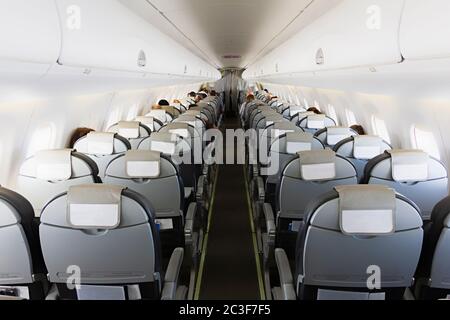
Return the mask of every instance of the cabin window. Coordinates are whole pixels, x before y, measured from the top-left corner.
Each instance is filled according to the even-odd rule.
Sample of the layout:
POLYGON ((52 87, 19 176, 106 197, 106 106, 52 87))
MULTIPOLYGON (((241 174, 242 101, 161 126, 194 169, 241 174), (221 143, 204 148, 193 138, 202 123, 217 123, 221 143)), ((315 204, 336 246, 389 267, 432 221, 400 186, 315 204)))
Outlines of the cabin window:
POLYGON ((127 120, 127 121, 131 121, 135 119, 136 119, 137 115, 138 117, 139 106, 138 104, 134 104, 130 109, 128 113, 127 120))
POLYGON ((47 150, 51 149, 55 147, 55 143, 56 135, 55 133, 56 129, 54 124, 48 123, 36 129, 32 135, 30 141, 27 152, 27 158, 35 155, 38 151, 47 150))
POLYGON ((117 108, 112 112, 111 112, 108 118, 108 121, 107 121, 105 130, 107 130, 112 126, 119 122, 119 117, 120 117, 119 113, 119 109, 117 108))
POLYGON ((336 123, 337 124, 339 123, 338 118, 335 107, 333 105, 329 104, 328 107, 328 116, 333 119, 336 123))
POLYGON ((375 133, 377 135, 382 138, 387 142, 390 144, 391 143, 391 139, 386 125, 385 121, 378 118, 374 116, 372 119, 372 126, 375 133))
POLYGON ((414 148, 422 150, 426 152, 431 156, 440 160, 441 156, 437 142, 433 133, 431 132, 419 129, 415 126, 412 126, 411 132, 412 144, 414 148))
POLYGON ((355 113, 350 110, 346 109, 346 114, 347 122, 349 127, 355 125, 359 124, 358 123, 356 119, 355 113))
POLYGON ((306 98, 304 98, 304 107, 307 109, 309 109, 309 104, 306 98))

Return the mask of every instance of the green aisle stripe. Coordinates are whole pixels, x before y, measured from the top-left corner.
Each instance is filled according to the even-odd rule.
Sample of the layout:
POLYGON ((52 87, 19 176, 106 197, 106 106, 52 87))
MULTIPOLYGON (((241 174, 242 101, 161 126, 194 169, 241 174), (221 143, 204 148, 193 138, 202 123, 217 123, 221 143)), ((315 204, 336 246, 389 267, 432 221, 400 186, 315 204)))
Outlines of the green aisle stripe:
POLYGON ((246 190, 246 195, 250 222, 252 234, 254 254, 255 254, 255 258, 257 273, 259 288, 261 301, 266 299, 265 292, 265 288, 263 279, 262 275, 262 271, 258 249, 255 226, 253 220, 253 212, 250 195, 249 188, 247 180, 247 172, 244 164, 243 168, 244 172, 244 178, 246 190))
POLYGON ((200 300, 200 295, 203 275, 207 250, 209 235, 210 228, 213 215, 213 209, 215 201, 216 190, 220 167, 218 165, 215 177, 212 196, 209 209, 208 216, 208 222, 207 229, 205 232, 204 240, 203 244, 202 253, 197 280, 196 284, 196 288, 194 298, 194 300, 200 300))

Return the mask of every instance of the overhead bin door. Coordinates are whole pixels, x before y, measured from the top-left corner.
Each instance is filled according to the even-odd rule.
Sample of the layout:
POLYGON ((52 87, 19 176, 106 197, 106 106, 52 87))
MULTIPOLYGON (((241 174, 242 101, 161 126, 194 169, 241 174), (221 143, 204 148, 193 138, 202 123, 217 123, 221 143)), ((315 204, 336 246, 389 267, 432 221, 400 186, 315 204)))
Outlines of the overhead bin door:
POLYGON ((0 54, 0 60, 16 61, 23 62, 45 64, 55 63, 57 61, 60 49, 60 27, 54 0, 0 0, 0 19, 2 27, 0 30, 1 47, 0 54))
POLYGON ((406 60, 426 59, 450 57, 450 1, 446 0, 430 0, 424 1, 410 0, 406 0, 404 12, 401 25, 400 38, 401 51, 406 60))

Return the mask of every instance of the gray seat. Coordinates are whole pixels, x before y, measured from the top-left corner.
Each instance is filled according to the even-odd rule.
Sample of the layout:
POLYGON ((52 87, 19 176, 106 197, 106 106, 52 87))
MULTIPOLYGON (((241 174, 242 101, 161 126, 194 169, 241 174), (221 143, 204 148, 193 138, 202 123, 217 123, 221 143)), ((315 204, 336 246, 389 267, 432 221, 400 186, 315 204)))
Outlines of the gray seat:
POLYGON ((40 230, 41 246, 50 281, 57 285, 59 299, 98 300, 108 300, 175 299, 184 252, 180 247, 173 251, 168 267, 165 269, 162 261, 159 236, 155 220, 155 213, 150 202, 138 193, 121 187, 98 184, 72 187, 65 193, 54 198, 45 208, 42 215, 40 230))
POLYGON ((96 163, 99 170, 99 177, 104 178, 106 168, 110 161, 119 155, 122 154, 131 149, 131 144, 127 139, 117 134, 111 133, 101 133, 93 132, 78 140, 74 145, 74 149, 78 152, 84 154, 90 158, 96 163))
POLYGON ((396 190, 401 194, 414 201, 420 209, 424 220, 429 220, 434 206, 441 200, 448 196, 448 175, 445 166, 438 160, 428 156, 427 154, 419 150, 391 150, 373 159, 367 164, 364 177, 362 181, 363 184, 378 184, 390 186, 396 190))
POLYGON ((329 127, 323 129, 316 132, 315 135, 327 148, 333 149, 336 145, 342 141, 354 136, 356 136, 359 134, 351 128, 343 127, 329 127))
POLYGON ((289 120, 301 113, 307 112, 306 108, 305 108, 301 106, 290 105, 286 107, 284 107, 281 111, 281 115, 282 113, 283 117, 289 120))
POLYGON ((196 191, 197 185, 197 181, 199 178, 200 173, 196 169, 196 165, 194 162, 194 156, 191 149, 189 140, 183 138, 183 136, 168 132, 158 132, 149 137, 141 142, 137 150, 153 151, 160 152, 170 158, 178 166, 185 190, 184 194, 186 199, 190 199, 196 191))
POLYGON ((51 150, 39 152, 26 160, 21 167, 17 182, 17 191, 30 201, 34 209, 36 217, 39 217, 42 210, 46 203, 52 199, 57 195, 67 191, 71 186, 89 183, 101 183, 101 179, 98 176, 99 172, 97 166, 93 160, 83 154, 70 150, 51 150))
POLYGON ((152 117, 155 119, 156 119, 164 125, 173 121, 175 117, 166 110, 161 109, 159 110, 152 110, 144 116, 148 117, 152 117))
POLYGON ((108 184, 122 186, 139 193, 151 202, 155 210, 156 223, 159 226, 163 247, 164 256, 166 257, 177 247, 182 247, 186 246, 190 251, 189 258, 197 254, 198 233, 193 230, 195 220, 197 219, 197 205, 195 201, 185 206, 184 187, 180 174, 176 165, 166 156, 158 152, 138 150, 139 151, 130 151, 112 161, 106 171, 104 182, 108 184))
POLYGON ((265 203, 262 209, 264 222, 261 224, 265 227, 267 234, 262 237, 267 237, 266 244, 267 242, 266 258, 270 260, 272 257, 274 246, 285 249, 291 254, 295 249, 295 242, 300 225, 305 216, 305 210, 310 201, 331 190, 336 186, 357 184, 356 170, 349 160, 335 154, 330 150, 318 150, 316 151, 305 151, 301 152, 286 165, 276 189, 275 206, 265 203))
POLYGON ((138 146, 141 141, 151 135, 152 130, 140 122, 134 121, 122 121, 108 128, 107 132, 119 134, 121 136, 127 139, 131 143, 131 148, 135 150, 138 146))
POLYGON ((341 187, 320 197, 309 205, 306 211, 306 217, 299 234, 296 252, 295 273, 291 273, 288 257, 283 249, 277 249, 275 255, 280 277, 280 285, 274 292, 277 298, 283 300, 299 299, 310 300, 398 300, 403 298, 406 288, 410 287, 414 280, 414 275, 419 259, 423 241, 422 221, 419 210, 412 202, 386 186, 370 186, 357 185, 353 186, 341 187))
POLYGON ((336 153, 350 160, 355 166, 357 170, 358 174, 358 179, 361 181, 364 176, 364 171, 367 164, 370 160, 382 154, 386 151, 392 149, 391 145, 379 137, 373 136, 354 136, 347 139, 343 140, 335 145, 333 149, 336 153))
POLYGON ((164 125, 161 121, 153 117, 149 116, 139 116, 133 121, 139 122, 148 128, 153 132, 158 132, 164 125))
POLYGON ((449 254, 450 246, 450 197, 446 197, 435 206, 431 215, 431 220, 425 226, 425 235, 423 248, 418 270, 416 274, 417 283, 416 288, 416 298, 428 300, 445 299, 450 293, 450 258, 449 254))
POLYGON ((315 115, 310 115, 303 118, 300 118, 297 124, 298 126, 303 128, 306 132, 309 132, 315 134, 316 132, 325 128, 331 127, 335 127, 337 125, 334 119, 331 118, 325 115, 319 115, 313 114, 315 115))
POLYGON ((22 196, 10 190, 0 187, 0 296, 13 297, 24 299, 37 300, 43 300, 48 290, 48 284, 45 277, 47 273, 42 256, 37 223, 35 223, 34 210, 30 203, 22 196))

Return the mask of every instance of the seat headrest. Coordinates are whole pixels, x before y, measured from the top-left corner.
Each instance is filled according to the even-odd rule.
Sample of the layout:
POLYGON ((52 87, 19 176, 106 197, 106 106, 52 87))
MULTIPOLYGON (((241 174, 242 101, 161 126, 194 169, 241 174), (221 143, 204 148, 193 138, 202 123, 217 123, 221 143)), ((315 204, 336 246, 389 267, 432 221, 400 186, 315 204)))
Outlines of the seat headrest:
POLYGON ((154 117, 146 116, 140 116, 135 119, 136 122, 139 122, 151 129, 152 131, 155 130, 154 123, 155 118, 154 117))
POLYGON ((331 180, 336 178, 336 153, 330 150, 317 150, 312 151, 304 151, 298 153, 299 157, 301 174, 302 179, 306 181, 316 181, 331 180))
POLYGON ((297 106, 292 106, 289 108, 290 116, 291 117, 293 117, 301 113, 307 112, 306 111, 303 107, 297 106))
POLYGON ((178 135, 173 133, 166 133, 162 132, 164 133, 154 133, 151 137, 151 151, 159 152, 163 154, 170 155, 175 155, 176 151, 177 144, 179 140, 178 135))
POLYGON ((283 135, 288 133, 292 133, 298 131, 298 127, 295 126, 292 122, 284 121, 282 122, 278 122, 274 123, 271 133, 271 135, 273 138, 277 138, 283 135))
POLYGON ((128 139, 138 139, 140 136, 140 122, 134 121, 120 121, 118 125, 118 134, 128 139))
POLYGON ((355 236, 372 236, 387 235, 395 233, 396 229, 396 191, 386 186, 378 185, 358 185, 356 186, 340 186, 335 188, 339 195, 339 208, 340 226, 343 234, 355 236))
POLYGON ((346 139, 350 137, 354 134, 351 129, 352 128, 342 127, 330 127, 328 128, 327 129, 327 143, 329 146, 333 146, 340 142, 341 141, 346 139))
POLYGON ((160 122, 165 123, 167 122, 166 110, 152 110, 145 116, 152 117, 159 120, 160 122))
POLYGON ((186 139, 190 138, 189 125, 190 124, 184 123, 177 123, 179 122, 170 124, 167 126, 169 134, 170 133, 175 134, 182 137, 186 139))
POLYGON ((286 153, 294 155, 298 153, 298 152, 307 151, 311 151, 312 149, 313 140, 314 138, 312 134, 303 132, 291 132, 286 134, 286 153))
POLYGON ((195 128, 201 128, 202 126, 202 121, 198 118, 194 116, 190 116, 185 114, 176 119, 177 124, 178 123, 184 123, 189 125, 195 128))
POLYGON ((391 155, 392 167, 392 177, 394 181, 399 182, 420 182, 427 181, 429 176, 428 166, 429 158, 428 154, 420 150, 391 150, 387 152, 391 155))
POLYGON ((131 150, 126 153, 125 158, 126 169, 126 173, 130 178, 145 179, 150 179, 159 177, 161 173, 161 153, 156 151, 135 150, 131 150))
POLYGON ((36 178, 40 180, 49 181, 65 181, 69 180, 72 176, 72 149, 63 149, 61 150, 51 150, 41 151, 37 152, 35 156, 36 170, 36 178))
POLYGON ((354 136, 354 142, 353 155, 355 159, 364 160, 369 160, 374 158, 382 154, 383 142, 382 137, 364 135, 362 136, 354 136))
POLYGON ((185 112, 184 115, 191 116, 192 116, 196 117, 201 115, 201 110, 197 110, 193 108, 191 108, 191 109, 185 112))
POLYGON ((266 126, 270 126, 274 124, 275 123, 277 123, 285 121, 285 120, 282 116, 277 113, 266 116, 265 115, 266 126))
POLYGON ((110 155, 114 154, 114 145, 115 133, 91 132, 86 136, 87 142, 87 154, 92 155, 110 155))
POLYGON ((75 229, 86 230, 92 229, 101 230, 110 230, 119 227, 121 218, 121 203, 122 193, 125 188, 118 186, 99 184, 93 184, 89 185, 82 185, 70 187, 67 194, 68 207, 67 214, 67 219, 68 225, 75 229))
POLYGON ((325 128, 325 124, 326 116, 324 115, 319 115, 315 114, 313 115, 309 115, 307 121, 307 128, 310 129, 321 129, 325 128))

